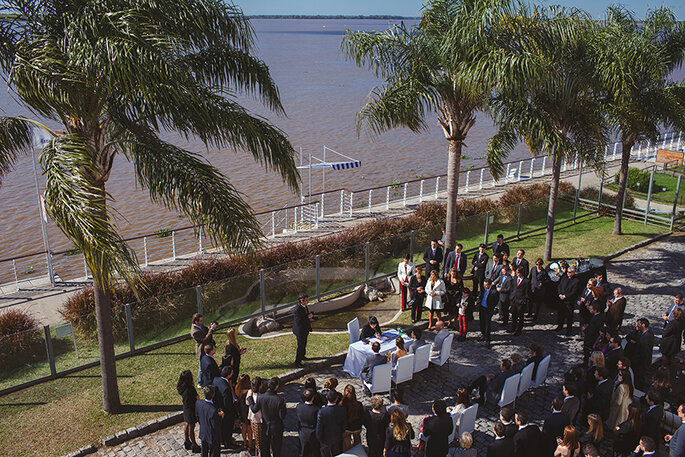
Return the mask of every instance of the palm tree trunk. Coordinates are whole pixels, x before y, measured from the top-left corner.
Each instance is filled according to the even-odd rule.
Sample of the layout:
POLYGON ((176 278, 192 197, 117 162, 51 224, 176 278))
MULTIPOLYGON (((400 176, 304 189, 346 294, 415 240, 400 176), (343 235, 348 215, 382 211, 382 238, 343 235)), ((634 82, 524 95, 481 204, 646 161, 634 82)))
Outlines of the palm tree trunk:
POLYGON ((560 178, 561 165, 562 159, 561 154, 559 154, 553 158, 553 168, 552 181, 550 185, 550 194, 548 208, 544 257, 544 261, 550 261, 552 257, 552 248, 554 231, 556 206, 558 194, 558 190, 560 178))
POLYGON ((121 404, 118 388, 113 337, 111 299, 109 291, 94 280, 93 282, 97 327, 103 395, 103 411, 107 413, 115 413, 120 410, 121 404))
POLYGON ((625 192, 627 192, 627 177, 628 173, 630 156, 633 144, 631 143, 622 141, 622 148, 621 165, 619 175, 619 180, 617 192, 615 219, 614 223, 613 232, 614 235, 622 235, 622 221, 624 197, 625 192))
POLYGON ((460 165, 462 153, 462 142, 457 140, 449 140, 449 149, 447 175, 447 193, 446 230, 445 251, 453 249, 456 241, 457 217, 457 203, 460 165))

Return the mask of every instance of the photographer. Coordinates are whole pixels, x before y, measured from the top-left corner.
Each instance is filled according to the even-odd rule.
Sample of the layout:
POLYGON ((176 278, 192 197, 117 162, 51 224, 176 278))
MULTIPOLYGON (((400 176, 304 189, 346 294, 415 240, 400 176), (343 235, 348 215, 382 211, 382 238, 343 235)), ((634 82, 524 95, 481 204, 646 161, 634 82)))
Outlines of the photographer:
MULTIPOLYGON (((205 345, 209 345, 216 346, 212 336, 217 327, 216 322, 212 322, 209 328, 203 325, 203 315, 199 313, 195 313, 192 318, 192 322, 190 334, 196 344, 196 355, 199 361, 202 355, 202 350, 205 345)), ((197 384, 201 386, 202 372, 201 365, 198 371, 197 384)))

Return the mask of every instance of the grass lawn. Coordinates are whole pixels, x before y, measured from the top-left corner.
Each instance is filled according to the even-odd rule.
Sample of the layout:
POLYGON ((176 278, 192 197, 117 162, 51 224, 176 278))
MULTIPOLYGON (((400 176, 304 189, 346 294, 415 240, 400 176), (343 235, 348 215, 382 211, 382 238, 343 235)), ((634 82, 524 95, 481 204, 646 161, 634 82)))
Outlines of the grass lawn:
MULTIPOLYGON (((678 178, 669 174, 659 173, 655 173, 654 178, 655 187, 666 188, 666 191, 656 192, 652 192, 652 199, 660 202, 672 204, 675 198, 675 194, 677 185, 678 178)), ((685 182, 683 182, 679 193, 678 202, 679 205, 685 204, 685 182)), ((630 190, 629 192, 636 198, 647 200, 647 193, 630 190)), ((617 190, 617 185, 612 182, 611 184, 607 184, 606 187, 615 191, 617 190)))
MULTIPOLYGON (((101 412, 100 368, 89 369, 64 378, 44 383, 0 398, 0 447, 2 456, 59 456, 89 444, 96 444, 101 438, 180 408, 181 400, 174 389, 179 372, 185 369, 197 370, 193 342, 186 341, 117 362, 120 393, 125 406, 123 414, 106 415, 101 412)), ((554 255, 558 258, 603 256, 666 230, 633 221, 624 221, 624 236, 610 235, 614 219, 591 217, 579 224, 565 223, 554 235, 554 255)), ((296 344, 292 334, 257 342, 240 337, 240 344, 251 348, 241 363, 241 372, 267 377, 290 371, 296 344)), ((308 357, 325 357, 344 350, 348 340, 347 334, 317 335, 310 335, 308 346, 308 357)), ((530 261, 542 254, 544 242, 544 233, 508 242, 512 250, 524 248, 530 261)), ((467 233, 466 226, 460 239, 467 248, 483 241, 480 225, 471 233, 467 233)), ((398 259, 392 259, 373 269, 380 272, 398 264, 398 259)), ((540 220, 532 212, 529 222, 523 224, 522 231, 528 226, 540 226, 540 220)), ((495 227, 491 233, 515 234, 516 228, 495 227)), ((397 325, 409 325, 409 314, 404 312, 397 325)), ((558 220, 565 218, 570 209, 564 208, 558 220)), ((423 246, 416 245, 415 250, 423 250, 423 246)))

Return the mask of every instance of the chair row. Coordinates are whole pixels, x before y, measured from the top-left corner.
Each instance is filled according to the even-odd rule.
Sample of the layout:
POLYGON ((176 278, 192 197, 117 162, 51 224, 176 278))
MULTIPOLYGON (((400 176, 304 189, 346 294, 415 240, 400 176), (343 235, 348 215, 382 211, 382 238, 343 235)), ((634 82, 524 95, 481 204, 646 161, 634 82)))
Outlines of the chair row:
POLYGON ((535 379, 531 379, 534 369, 534 363, 528 364, 521 372, 507 378, 504 383, 500 397, 497 404, 501 407, 514 403, 518 397, 522 396, 525 392, 531 388, 536 388, 544 384, 547 377, 551 356, 551 354, 544 357, 540 362, 536 374, 535 379))
POLYGON ((442 366, 449 360, 452 344, 454 339, 454 335, 450 334, 445 339, 442 344, 439 357, 430 358, 431 344, 426 344, 416 349, 415 353, 400 357, 397 361, 397 366, 394 374, 392 371, 392 364, 388 363, 376 366, 373 369, 371 383, 363 382, 372 394, 390 391, 392 383, 399 384, 412 380, 414 374, 427 369, 430 363, 438 366, 442 366))

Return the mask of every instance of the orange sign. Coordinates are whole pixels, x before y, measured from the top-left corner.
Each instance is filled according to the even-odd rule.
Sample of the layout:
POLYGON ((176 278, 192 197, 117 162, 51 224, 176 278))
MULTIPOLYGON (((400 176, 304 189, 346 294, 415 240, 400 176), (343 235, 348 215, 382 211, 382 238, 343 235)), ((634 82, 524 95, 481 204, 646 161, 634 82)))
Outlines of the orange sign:
POLYGON ((657 152, 656 163, 669 163, 669 165, 677 165, 679 166, 683 164, 684 153, 680 151, 673 151, 669 150, 659 149, 657 152))

